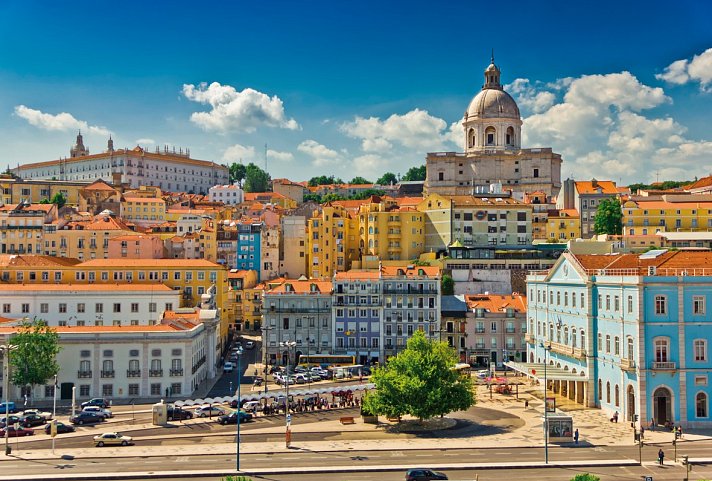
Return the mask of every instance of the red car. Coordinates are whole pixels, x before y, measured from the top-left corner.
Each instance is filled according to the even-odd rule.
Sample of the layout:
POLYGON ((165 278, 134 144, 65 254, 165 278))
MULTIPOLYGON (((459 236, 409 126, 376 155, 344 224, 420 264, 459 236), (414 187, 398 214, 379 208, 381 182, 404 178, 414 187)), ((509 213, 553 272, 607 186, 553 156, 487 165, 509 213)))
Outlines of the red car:
MULTIPOLYGON (((8 429, 8 437, 17 437, 33 435, 35 432, 31 429, 21 428, 15 429, 12 425, 8 429)), ((5 437, 5 429, 0 429, 0 438, 5 437)))

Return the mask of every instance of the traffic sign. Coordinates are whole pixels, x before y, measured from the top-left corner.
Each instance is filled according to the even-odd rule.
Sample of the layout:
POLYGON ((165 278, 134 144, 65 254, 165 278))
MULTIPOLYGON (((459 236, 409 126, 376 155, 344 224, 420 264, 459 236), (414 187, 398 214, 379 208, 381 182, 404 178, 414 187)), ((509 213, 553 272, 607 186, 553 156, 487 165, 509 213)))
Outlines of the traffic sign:
POLYGON ((292 419, 291 414, 287 414, 286 417, 286 421, 287 425, 291 425, 291 421, 292 419))

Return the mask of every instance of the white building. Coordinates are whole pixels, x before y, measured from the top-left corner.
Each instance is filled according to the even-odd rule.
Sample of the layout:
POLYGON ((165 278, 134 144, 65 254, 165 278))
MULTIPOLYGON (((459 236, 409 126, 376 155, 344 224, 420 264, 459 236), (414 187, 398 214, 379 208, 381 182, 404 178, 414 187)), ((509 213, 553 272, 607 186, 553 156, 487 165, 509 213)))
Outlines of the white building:
POLYGON ((22 284, 0 285, 0 304, 2 304, 2 316, 13 318, 43 319, 52 327, 118 326, 122 327, 154 325, 160 320, 164 312, 176 309, 180 306, 180 292, 160 283, 150 284, 22 284))
POLYGON ((56 160, 20 165, 10 171, 22 179, 51 179, 77 181, 94 181, 100 179, 110 182, 128 184, 132 189, 144 185, 157 186, 166 191, 179 191, 205 194, 214 185, 227 183, 229 179, 227 167, 208 161, 191 159, 189 149, 169 150, 167 146, 161 151, 157 146, 154 152, 149 152, 138 146, 133 149, 114 149, 113 141, 109 139, 106 151, 96 154, 90 154, 83 144, 83 136, 79 133, 76 144, 70 151, 70 158, 61 158, 56 160))
POLYGON ((231 185, 216 185, 210 188, 208 192, 209 200, 212 202, 222 202, 227 205, 237 205, 244 202, 244 191, 236 184, 231 185))

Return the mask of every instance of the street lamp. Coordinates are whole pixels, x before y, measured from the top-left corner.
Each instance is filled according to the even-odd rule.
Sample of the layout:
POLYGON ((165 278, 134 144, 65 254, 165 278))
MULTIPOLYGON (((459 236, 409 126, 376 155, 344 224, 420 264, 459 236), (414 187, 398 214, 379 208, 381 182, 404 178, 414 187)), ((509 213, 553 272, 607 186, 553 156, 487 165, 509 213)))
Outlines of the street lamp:
POLYGON ((237 356, 237 369, 238 373, 237 386, 237 409, 236 413, 237 435, 236 443, 237 447, 236 465, 237 471, 240 471, 240 423, 241 393, 240 389, 241 383, 241 357, 244 351, 241 345, 236 352, 237 356))
POLYGON ((10 352, 17 349, 17 346, 12 345, 8 344, 0 345, 0 351, 3 355, 4 359, 4 376, 3 391, 5 398, 5 425, 6 423, 5 432, 5 454, 9 455, 11 450, 9 444, 9 374, 10 352))
POLYGON ((291 430, 290 432, 291 417, 289 411, 289 395, 290 367, 290 350, 296 347, 296 341, 284 341, 279 343, 280 346, 287 349, 287 360, 285 384, 286 388, 285 411, 285 424, 286 428, 285 435, 285 443, 287 448, 290 448, 291 438, 291 430))
MULTIPOLYGON (((267 332, 273 329, 273 327, 263 325, 261 329, 262 333, 262 347, 264 351, 264 380, 263 378, 264 386, 264 390, 266 396, 268 390, 267 381, 268 376, 267 361, 267 345, 268 347, 267 338, 267 332)), ((267 404, 267 399, 265 395, 265 405, 267 404)))
POLYGON ((542 342, 540 342, 540 347, 544 348, 544 427, 545 435, 544 433, 545 449, 545 464, 548 464, 548 435, 549 437, 548 422, 547 397, 547 352, 551 350, 551 346, 547 346, 542 342))

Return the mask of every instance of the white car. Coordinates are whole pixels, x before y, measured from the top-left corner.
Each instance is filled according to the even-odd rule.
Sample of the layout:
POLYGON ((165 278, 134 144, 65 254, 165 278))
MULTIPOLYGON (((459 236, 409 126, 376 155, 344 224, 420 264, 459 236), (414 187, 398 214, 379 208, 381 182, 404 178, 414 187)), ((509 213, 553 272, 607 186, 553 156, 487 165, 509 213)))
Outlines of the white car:
POLYGON ((248 401, 243 404, 242 408, 244 411, 253 413, 259 410, 262 410, 262 404, 258 401, 248 401))
POLYGON ((113 413, 109 409, 105 409, 98 406, 88 406, 82 409, 83 412, 91 412, 96 413, 104 417, 104 419, 112 418, 113 417, 113 413))
POLYGON ((476 374, 477 378, 482 379, 486 379, 484 378, 490 377, 490 371, 488 370, 478 370, 476 374))
POLYGON ((223 370, 225 373, 229 373, 233 371, 234 370, 234 366, 232 362, 225 362, 224 367, 223 365, 223 370))
POLYGON ((53 419, 52 413, 50 412, 41 411, 38 409, 31 408, 33 409, 27 409, 22 412, 21 415, 24 416, 32 414, 37 415, 44 418, 45 420, 49 421, 53 419))
POLYGON ((253 349, 255 346, 255 342, 251 341, 247 341, 245 345, 245 348, 248 349, 253 349))

